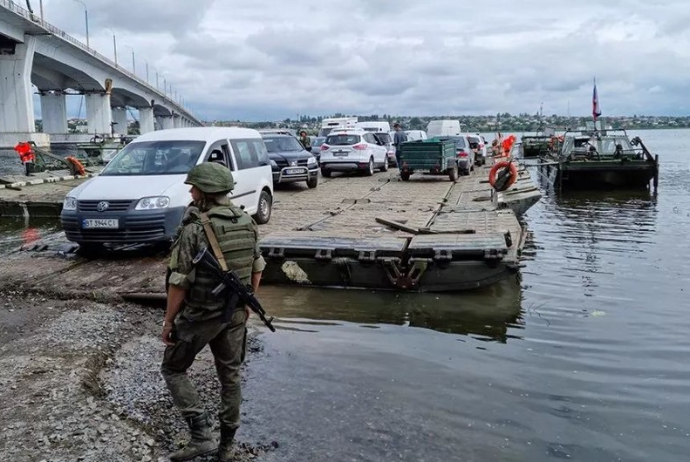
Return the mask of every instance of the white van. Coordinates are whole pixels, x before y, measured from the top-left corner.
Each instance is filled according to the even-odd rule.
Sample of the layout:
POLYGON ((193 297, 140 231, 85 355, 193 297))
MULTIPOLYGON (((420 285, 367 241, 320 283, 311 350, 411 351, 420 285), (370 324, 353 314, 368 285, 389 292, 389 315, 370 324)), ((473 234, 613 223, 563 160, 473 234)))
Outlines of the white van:
POLYGON ((358 121, 358 117, 342 117, 338 118, 324 118, 322 121, 321 128, 318 134, 319 137, 324 137, 328 135, 330 131, 336 128, 342 128, 353 129, 358 121))
POLYGON ((391 131, 390 125, 388 122, 368 121, 359 122, 355 123, 355 128, 359 129, 364 131, 377 133, 382 132, 390 133, 391 131))
POLYGON ((429 122, 426 130, 428 137, 449 136, 457 136, 462 133, 461 128, 460 122, 457 120, 434 120, 429 122))
POLYGON ((421 130, 406 130, 405 133, 407 136, 408 141, 412 141, 425 140, 427 139, 427 134, 425 131, 421 130))
POLYGON ((181 222, 184 211, 192 202, 189 185, 184 184, 188 171, 194 166, 203 162, 217 162, 229 167, 235 180, 235 188, 229 195, 233 202, 255 218, 258 223, 266 223, 270 219, 273 197, 273 184, 270 160, 262 137, 257 130, 235 127, 200 127, 172 129, 151 132, 138 137, 119 152, 97 177, 91 179, 69 192, 64 201, 61 222, 68 240, 79 243, 85 250, 97 248, 106 243, 137 243, 170 241, 181 222))

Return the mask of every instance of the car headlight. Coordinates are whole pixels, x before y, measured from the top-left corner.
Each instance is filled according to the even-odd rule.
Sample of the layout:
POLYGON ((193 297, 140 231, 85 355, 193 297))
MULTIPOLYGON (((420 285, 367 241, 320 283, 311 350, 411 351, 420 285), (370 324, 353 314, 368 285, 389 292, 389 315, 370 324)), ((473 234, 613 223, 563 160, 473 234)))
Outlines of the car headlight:
POLYGON ((317 164, 317 161, 315 157, 312 156, 308 158, 307 164, 308 166, 312 166, 317 164))
POLYGON ((160 209, 167 208, 170 203, 170 198, 163 196, 158 197, 151 197, 143 198, 136 204, 135 210, 147 210, 160 209))
POLYGON ((63 204, 63 210, 76 210, 77 208, 77 199, 74 197, 69 196, 64 199, 63 204))

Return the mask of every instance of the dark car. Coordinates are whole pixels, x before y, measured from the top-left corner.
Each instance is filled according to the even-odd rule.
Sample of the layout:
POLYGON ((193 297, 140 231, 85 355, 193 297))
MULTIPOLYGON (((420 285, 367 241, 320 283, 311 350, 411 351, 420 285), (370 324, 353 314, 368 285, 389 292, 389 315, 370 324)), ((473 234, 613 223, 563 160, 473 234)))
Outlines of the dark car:
POLYGON ((273 179, 274 184, 305 181, 309 188, 316 188, 318 184, 319 168, 316 157, 312 154, 304 149, 298 139, 291 135, 287 134, 262 133, 262 137, 266 146, 269 156, 272 169, 273 179))
POLYGON ((316 157, 318 162, 319 160, 320 162, 320 149, 321 145, 325 142, 326 138, 327 137, 321 136, 312 136, 310 137, 311 145, 311 151, 316 157))

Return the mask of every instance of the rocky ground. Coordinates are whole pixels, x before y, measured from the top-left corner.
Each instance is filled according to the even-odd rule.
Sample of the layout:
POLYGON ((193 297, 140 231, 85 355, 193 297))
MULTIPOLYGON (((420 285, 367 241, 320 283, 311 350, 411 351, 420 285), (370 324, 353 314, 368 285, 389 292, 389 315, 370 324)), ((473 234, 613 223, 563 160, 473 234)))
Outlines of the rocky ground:
MULTIPOLYGON (((6 290, 0 293, 0 400, 2 411, 0 418, 0 460, 23 461, 165 461, 167 454, 186 441, 186 427, 173 405, 159 371, 164 346, 158 337, 162 311, 158 308, 82 299, 60 300, 6 290)), ((217 414, 218 386, 210 352, 206 349, 200 354, 190 372, 211 415, 217 414)), ((236 461, 254 460, 266 451, 276 450, 277 444, 272 442, 244 442, 240 434, 236 461)), ((251 337, 247 364, 262 351, 258 339, 251 337)))

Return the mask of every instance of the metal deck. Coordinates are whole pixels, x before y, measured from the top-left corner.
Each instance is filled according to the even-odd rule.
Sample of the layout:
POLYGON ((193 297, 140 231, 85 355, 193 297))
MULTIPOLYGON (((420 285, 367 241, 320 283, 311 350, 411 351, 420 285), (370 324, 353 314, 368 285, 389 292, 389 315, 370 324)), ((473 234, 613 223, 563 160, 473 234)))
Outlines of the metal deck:
POLYGON ((524 230, 515 212, 522 213, 542 197, 526 171, 521 172, 520 180, 506 192, 495 195, 487 182, 489 168, 477 168, 473 174, 452 182, 445 176, 414 174, 408 183, 397 178, 397 171, 377 174, 373 177, 335 177, 313 190, 292 188, 277 192, 273 217, 268 225, 262 226, 262 251, 269 264, 264 277, 265 282, 306 284, 345 287, 417 290, 459 290, 491 284, 515 272, 524 240, 524 230))

